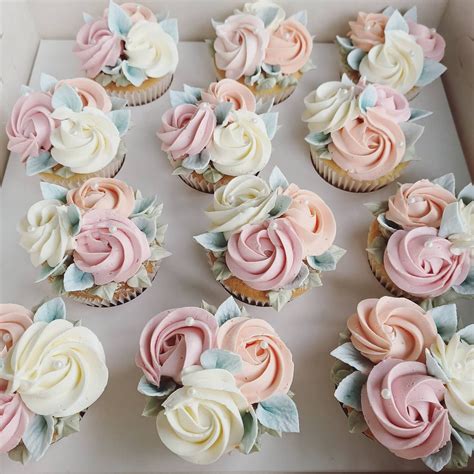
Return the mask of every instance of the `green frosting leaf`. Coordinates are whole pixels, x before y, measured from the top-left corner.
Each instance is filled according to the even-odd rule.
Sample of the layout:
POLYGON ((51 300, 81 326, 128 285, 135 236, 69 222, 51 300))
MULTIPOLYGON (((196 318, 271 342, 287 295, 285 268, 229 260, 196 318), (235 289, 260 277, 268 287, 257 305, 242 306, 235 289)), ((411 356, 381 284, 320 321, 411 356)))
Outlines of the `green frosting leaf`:
POLYGON ((348 422, 349 432, 352 434, 358 433, 362 433, 368 429, 368 426, 366 422, 362 412, 353 410, 348 414, 348 422))
POLYGON ((237 354, 226 350, 220 349, 209 349, 201 354, 200 359, 201 366, 205 369, 221 369, 226 370, 234 374, 238 373, 242 371, 242 361, 241 356, 237 354))
POLYGON ((256 414, 258 420, 263 426, 277 431, 286 432, 299 432, 299 421, 297 407, 293 400, 287 394, 280 394, 272 396, 268 399, 261 402, 257 405, 256 414))
POLYGON ((49 323, 57 319, 66 319, 66 308, 64 302, 61 298, 57 297, 46 302, 37 308, 33 319, 35 323, 39 321, 49 323))
POLYGON ((198 243, 206 249, 214 252, 218 252, 226 250, 227 246, 227 240, 222 232, 210 232, 208 233, 201 234, 193 237, 198 243))
POLYGON ((344 405, 349 406, 360 412, 361 410, 361 390, 367 379, 367 376, 359 371, 355 371, 342 380, 336 389, 334 395, 337 400, 344 405))
POLYGON ((281 289, 277 291, 269 291, 268 296, 270 305, 278 312, 292 299, 292 290, 281 289))
POLYGON ((242 417, 244 428, 244 435, 240 443, 239 449, 242 453, 246 454, 250 454, 257 440, 258 434, 258 424, 256 415, 254 409, 250 407, 249 411, 245 413, 242 417))
POLYGON ((242 316, 241 310, 235 301, 233 297, 228 297, 216 310, 214 314, 220 327, 226 322, 231 319, 242 316))

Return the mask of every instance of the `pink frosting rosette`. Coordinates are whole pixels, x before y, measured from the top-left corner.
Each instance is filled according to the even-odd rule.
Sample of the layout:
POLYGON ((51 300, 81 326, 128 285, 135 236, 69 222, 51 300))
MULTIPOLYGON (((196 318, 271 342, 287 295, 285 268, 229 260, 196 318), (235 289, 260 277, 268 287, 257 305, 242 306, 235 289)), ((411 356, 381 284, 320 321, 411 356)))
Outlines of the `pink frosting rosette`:
POLYGON ((265 400, 276 394, 286 394, 290 388, 293 379, 294 367, 291 352, 272 327, 265 320, 245 317, 237 317, 229 320, 220 327, 217 334, 217 344, 218 348, 230 351, 241 356, 242 360, 242 370, 234 375, 240 390, 251 404, 265 400))
POLYGON ((0 304, 0 358, 4 357, 11 348, 19 339, 24 332, 32 323, 33 313, 27 309, 20 305, 14 304, 0 304))
MULTIPOLYGON (((120 8, 125 11, 130 18, 133 24, 134 24, 140 21, 157 22, 157 19, 155 15, 152 10, 145 6, 135 3, 124 3, 120 5, 120 8)), ((103 17, 107 19, 109 10, 107 7, 104 11, 103 17)))
POLYGON ((10 119, 6 127, 6 132, 9 139, 7 147, 10 151, 19 154, 23 163, 30 156, 35 157, 44 151, 48 151, 51 147, 50 135, 55 126, 55 122, 51 116, 53 111, 50 94, 42 92, 33 92, 22 96, 18 99, 13 108, 10 119))
POLYGON ((162 115, 160 128, 156 134, 162 142, 161 149, 170 154, 174 160, 182 159, 186 157, 200 153, 206 147, 210 141, 216 125, 216 117, 212 109, 208 103, 203 103, 198 105, 188 104, 182 104, 168 110, 162 115))
POLYGON ((108 66, 112 67, 115 66, 123 50, 122 40, 117 34, 113 33, 109 30, 107 21, 104 17, 96 20, 92 20, 84 24, 77 33, 74 51, 81 62, 83 68, 88 76, 92 78, 96 77, 101 71, 103 67, 108 66))
POLYGON ((425 361, 425 349, 430 347, 436 340, 437 330, 433 318, 415 303, 405 298, 385 297, 379 299, 373 298, 362 300, 357 307, 357 312, 349 318, 347 326, 351 334, 351 340, 354 346, 363 356, 376 363, 388 358, 393 358, 406 360, 425 361))
POLYGON ((437 236, 437 229, 430 227, 419 227, 408 231, 404 230, 398 230, 389 238, 384 255, 384 267, 389 277, 398 288, 412 295, 423 297, 435 297, 443 294, 455 285, 460 285, 466 278, 470 269, 470 261, 469 252, 465 251, 458 255, 452 252, 452 243, 448 240, 437 236))
POLYGON ((293 19, 289 18, 281 23, 276 31, 272 32, 265 56, 265 63, 273 65, 281 66, 281 72, 285 74, 292 74, 300 70, 309 60, 312 50, 313 45, 312 38, 307 29, 303 24, 293 19))
POLYGON ((442 404, 446 390, 442 381, 428 375, 426 367, 423 363, 396 359, 388 359, 379 363, 371 370, 366 384, 362 389, 362 409, 365 420, 373 436, 384 446, 397 456, 410 460, 426 457, 437 452, 449 441, 451 434, 451 428, 447 410, 442 404))
POLYGON ((216 65, 218 69, 225 71, 225 76, 232 79, 238 79, 243 76, 249 76, 254 74, 264 61, 265 55, 265 51, 268 45, 270 36, 264 25, 263 21, 259 17, 249 14, 236 14, 227 18, 224 23, 217 25, 216 30, 216 38, 214 42, 215 58, 216 65))
POLYGON ((439 62, 444 56, 446 45, 444 38, 433 29, 428 28, 424 25, 416 23, 408 19, 409 30, 409 34, 413 36, 422 49, 425 57, 439 62))
POLYGON ((203 352, 216 346, 216 338, 218 325, 215 317, 204 309, 193 307, 186 307, 162 312, 149 321, 140 335, 139 351, 135 360, 138 367, 142 369, 145 376, 154 385, 159 386, 161 377, 166 376, 170 377, 177 382, 181 382, 181 373, 184 368, 200 364, 200 357, 203 352))
POLYGON ((297 185, 292 183, 287 188, 283 193, 293 199, 289 208, 283 215, 290 222, 298 235, 303 245, 303 257, 321 255, 330 248, 334 241, 336 233, 336 224, 334 216, 332 212, 325 202, 316 194, 308 190, 300 189, 297 185))
POLYGON ((367 53, 374 45, 384 43, 385 38, 384 34, 385 26, 388 20, 388 17, 380 13, 369 13, 359 12, 356 21, 349 21, 350 31, 348 35, 354 45, 367 53))
POLYGON ((202 100, 216 106, 219 102, 230 102, 233 106, 235 110, 246 110, 254 113, 256 109, 256 100, 254 94, 247 87, 232 79, 225 78, 217 82, 210 83, 208 90, 202 92, 202 100))
POLYGON ((151 253, 145 234, 130 220, 111 210, 97 209, 84 214, 80 232, 76 237, 76 246, 73 256, 74 262, 81 271, 93 274, 95 285, 103 285, 113 282, 125 282, 138 271, 142 263, 150 257, 151 253))
POLYGON ((120 180, 111 178, 90 178, 78 188, 68 191, 67 196, 67 203, 76 205, 81 211, 86 212, 96 209, 111 210, 124 217, 128 217, 133 211, 135 200, 133 189, 124 182, 120 180))
POLYGON ((73 88, 78 94, 82 101, 84 107, 93 107, 101 110, 105 113, 110 112, 112 108, 111 101, 106 91, 100 84, 93 80, 88 78, 73 78, 59 81, 56 83, 55 90, 56 90, 64 84, 66 84, 73 88))
POLYGON ((433 183, 426 179, 422 179, 412 184, 406 183, 400 186, 395 195, 391 196, 388 201, 388 209, 385 215, 387 219, 399 225, 404 229, 407 230, 419 227, 432 227, 439 228, 444 210, 447 205, 456 201, 456 197, 452 193, 441 186, 433 183))
POLYGON ((377 99, 375 107, 384 111, 388 116, 392 118, 398 123, 408 121, 411 115, 410 107, 407 98, 396 90, 388 86, 384 85, 374 84, 377 94, 377 99))
POLYGON ((301 268, 303 255, 303 246, 296 232, 290 222, 283 217, 272 221, 268 221, 258 224, 246 224, 240 232, 232 234, 228 242, 226 257, 226 263, 232 274, 246 283, 252 288, 264 291, 278 289, 290 284, 298 274, 301 268))

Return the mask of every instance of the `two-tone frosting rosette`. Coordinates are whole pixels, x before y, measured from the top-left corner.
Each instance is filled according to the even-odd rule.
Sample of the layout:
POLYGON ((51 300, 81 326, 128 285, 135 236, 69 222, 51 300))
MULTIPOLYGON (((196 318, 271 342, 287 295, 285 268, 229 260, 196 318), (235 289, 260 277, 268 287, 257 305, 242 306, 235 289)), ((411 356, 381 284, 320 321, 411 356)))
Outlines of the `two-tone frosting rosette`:
POLYGON ((359 13, 356 20, 349 22, 350 30, 345 37, 336 36, 344 71, 355 81, 364 76, 368 82, 390 86, 409 98, 413 98, 421 88, 431 83, 445 72, 446 67, 440 63, 444 55, 446 43, 442 36, 434 29, 417 22, 417 7, 412 7, 402 16, 400 12, 392 7, 388 7, 381 13, 359 13))
POLYGON ((224 288, 241 301, 258 306, 271 306, 278 311, 288 302, 314 287, 321 286, 321 273, 335 269, 338 261, 344 255, 345 250, 333 244, 336 233, 336 221, 330 208, 318 195, 308 190, 301 189, 295 184, 289 183, 276 166, 270 176, 268 182, 257 176, 247 175, 236 178, 215 192, 212 204, 206 213, 211 223, 209 232, 194 237, 197 242, 207 250, 210 264, 214 277, 224 288))
POLYGON ((161 260, 170 254, 163 248, 164 236, 167 225, 159 223, 162 207, 156 196, 142 197, 140 191, 135 191, 124 182, 116 179, 92 178, 79 187, 71 190, 47 183, 40 183, 44 199, 33 204, 19 224, 20 244, 28 253, 33 265, 41 268, 37 282, 48 279, 58 294, 64 294, 80 302, 94 306, 114 306, 132 300, 152 284, 161 260))
POLYGON ((474 186, 470 183, 455 196, 455 179, 452 173, 433 180, 422 179, 414 183, 401 184, 395 195, 384 202, 365 204, 376 218, 370 226, 367 245, 369 263, 375 276, 392 294, 409 298, 427 305, 438 305, 463 297, 470 298, 474 297, 474 186))
POLYGON ((349 429, 351 433, 362 433, 377 441, 398 457, 410 460, 422 460, 428 467, 437 472, 444 468, 462 468, 467 466, 474 444, 474 324, 459 329, 456 306, 452 304, 437 307, 427 311, 408 299, 391 297, 364 299, 357 305, 357 312, 348 319, 347 330, 340 334, 339 346, 330 353, 337 359, 330 376, 336 387, 335 396, 348 416, 349 429))
POLYGON ((282 7, 270 0, 259 0, 254 2, 245 3, 241 10, 237 10, 223 22, 212 21, 212 25, 215 30, 216 38, 208 41, 218 79, 228 78, 236 80, 246 85, 257 98, 272 99, 276 105, 290 96, 296 88, 299 81, 304 73, 314 68, 311 59, 313 44, 313 38, 307 30, 307 12, 302 11, 288 17, 282 7))
POLYGON ((230 296, 218 309, 204 302, 202 308, 186 307, 164 311, 151 319, 142 332, 135 363, 144 373, 137 390, 148 397, 143 416, 155 418, 158 435, 168 449, 185 460, 197 464, 211 464, 234 449, 246 454, 261 450, 261 436, 265 433, 280 437, 284 433, 300 432, 298 413, 290 388, 293 379, 294 367, 291 352, 269 323, 260 319, 248 317, 230 296))
POLYGON ((154 14, 148 7, 135 3, 124 3, 119 5, 111 1, 100 18, 94 18, 84 12, 84 24, 77 33, 74 50, 87 76, 100 83, 110 95, 126 99, 129 105, 135 106, 145 104, 159 98, 170 87, 178 62, 178 29, 177 20, 154 14))
POLYGON ((85 412, 102 394, 107 384, 108 374, 103 347, 96 335, 90 330, 82 326, 80 321, 72 322, 66 320, 66 309, 64 303, 59 297, 40 305, 34 313, 18 304, 0 304, 0 347, 4 346, 0 353, 0 453, 7 453, 11 459, 24 463, 41 459, 52 444, 67 436, 79 431, 81 419, 85 412))
POLYGON ((27 86, 22 86, 21 96, 14 105, 6 129, 8 140, 8 149, 17 154, 25 165, 27 176, 38 175, 42 180, 70 188, 77 186, 94 176, 110 178, 116 175, 124 163, 126 151, 122 138, 128 130, 130 121, 130 110, 125 109, 126 101, 110 98, 102 86, 88 78, 77 78, 60 80, 43 73, 40 78, 41 91, 35 91, 27 86))
POLYGON ((163 114, 157 135, 161 142, 161 149, 166 152, 175 174, 180 176, 185 183, 198 190, 211 193, 220 186, 226 184, 235 177, 250 174, 258 174, 268 163, 272 150, 271 142, 277 130, 278 113, 270 112, 272 101, 257 101, 251 92, 243 85, 233 79, 224 79, 210 84, 207 90, 184 85, 184 91, 171 91, 170 96, 172 107, 163 114))
POLYGON ((310 132, 305 139, 310 145, 311 157, 316 170, 326 181, 339 188, 353 192, 369 192, 380 188, 396 180, 412 160, 416 159, 414 146, 425 128, 412 122, 430 115, 428 111, 410 108, 408 101, 403 95, 389 86, 378 84, 368 84, 362 80, 355 84, 344 74, 341 81, 332 81, 324 83, 304 97, 305 109, 301 119, 307 123, 310 132))

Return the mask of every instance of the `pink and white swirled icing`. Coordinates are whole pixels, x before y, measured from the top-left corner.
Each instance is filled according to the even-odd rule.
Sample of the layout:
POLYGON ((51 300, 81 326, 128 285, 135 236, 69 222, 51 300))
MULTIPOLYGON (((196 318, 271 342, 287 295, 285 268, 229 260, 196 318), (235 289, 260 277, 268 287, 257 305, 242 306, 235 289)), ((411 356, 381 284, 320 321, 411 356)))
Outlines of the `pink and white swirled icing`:
POLYGON ((206 91, 202 91, 202 100, 216 106, 220 102, 230 102, 233 106, 235 110, 246 110, 254 113, 256 109, 256 100, 254 94, 244 85, 233 79, 225 78, 219 81, 211 83, 206 91))

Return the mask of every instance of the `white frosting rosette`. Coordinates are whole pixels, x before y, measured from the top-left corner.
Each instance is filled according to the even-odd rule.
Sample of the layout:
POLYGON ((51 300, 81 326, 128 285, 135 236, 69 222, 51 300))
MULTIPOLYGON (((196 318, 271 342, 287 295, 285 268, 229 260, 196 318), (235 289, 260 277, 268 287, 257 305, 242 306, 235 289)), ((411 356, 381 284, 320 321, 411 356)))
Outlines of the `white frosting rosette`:
POLYGON ((459 214, 463 222, 464 232, 455 233, 449 236, 449 240, 453 243, 453 247, 461 251, 469 248, 471 253, 471 257, 474 258, 474 201, 469 202, 467 205, 461 200, 457 204, 459 207, 459 214))
POLYGON ((262 12, 270 7, 276 9, 277 12, 275 16, 272 21, 267 24, 266 29, 271 31, 275 31, 284 19, 286 15, 285 10, 281 6, 274 2, 270 0, 257 0, 259 1, 249 2, 245 3, 242 10, 244 14, 246 13, 258 16, 262 12))

